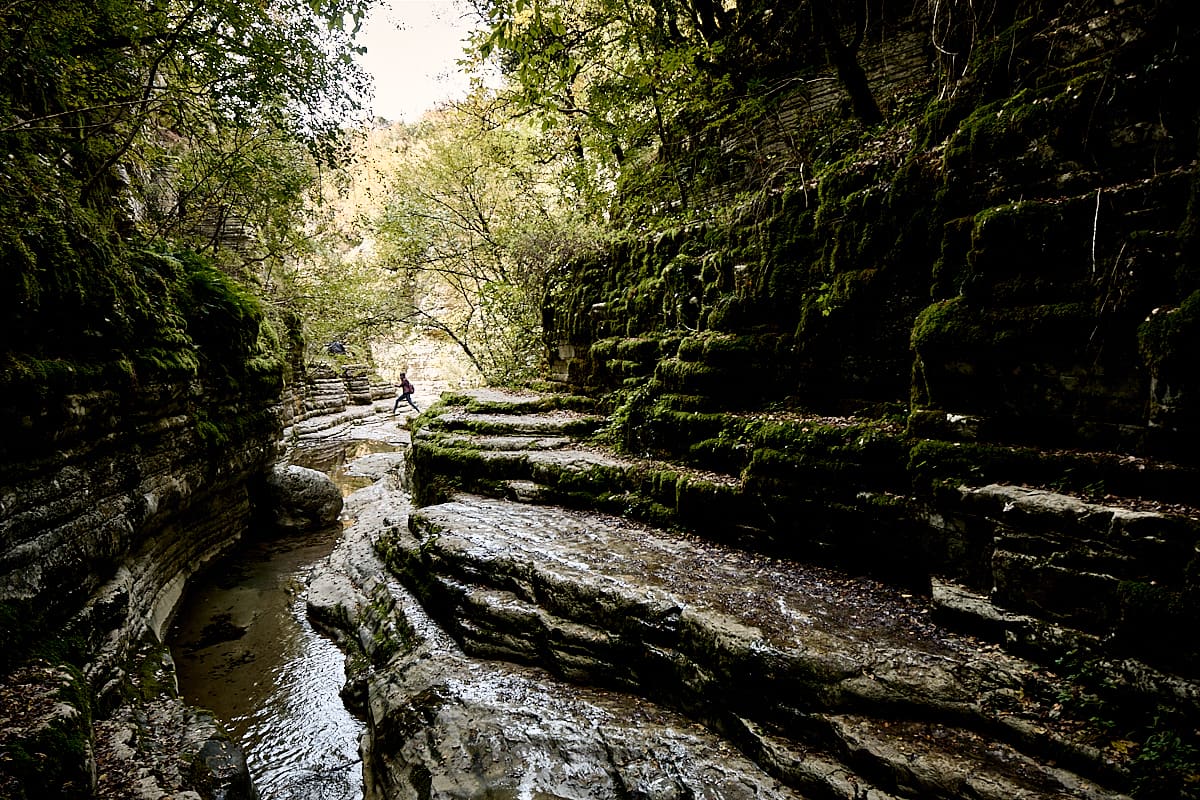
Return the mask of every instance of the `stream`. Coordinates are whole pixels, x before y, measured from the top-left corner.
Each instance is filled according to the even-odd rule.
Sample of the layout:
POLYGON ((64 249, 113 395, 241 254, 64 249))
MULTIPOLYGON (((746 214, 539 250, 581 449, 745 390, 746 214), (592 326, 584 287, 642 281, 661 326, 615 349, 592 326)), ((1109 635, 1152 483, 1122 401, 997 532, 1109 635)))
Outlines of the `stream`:
MULTIPOLYGON (((245 750, 251 775, 263 800, 360 800, 363 794, 358 742, 364 724, 347 712, 339 693, 345 681, 344 655, 331 640, 314 629, 307 617, 303 585, 312 567, 328 555, 344 532, 339 526, 324 531, 265 539, 248 536, 246 546, 197 577, 178 610, 167 639, 176 663, 181 694, 189 703, 213 711, 245 750)), ((341 441, 320 446, 306 445, 290 455, 289 462, 327 472, 346 496, 371 480, 346 474, 344 466, 358 456, 399 449, 383 441, 341 441)))

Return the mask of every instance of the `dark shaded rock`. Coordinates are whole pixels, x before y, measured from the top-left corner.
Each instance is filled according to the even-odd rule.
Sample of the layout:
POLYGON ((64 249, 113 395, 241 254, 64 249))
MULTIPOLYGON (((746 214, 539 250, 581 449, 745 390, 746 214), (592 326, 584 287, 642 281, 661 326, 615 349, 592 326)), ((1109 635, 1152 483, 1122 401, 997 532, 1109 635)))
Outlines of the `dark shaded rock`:
POLYGON ((40 664, 18 670, 0 680, 0 796, 7 798, 31 798, 50 795, 63 798, 86 798, 92 796, 98 778, 91 734, 90 707, 83 701, 79 676, 59 667, 40 664))
POLYGON ((331 525, 336 521, 343 507, 343 499, 339 489, 327 475, 319 471, 299 466, 276 466, 267 480, 265 493, 267 514, 277 528, 289 531, 301 531, 314 530, 331 525))
POLYGON ((201 745, 192 764, 193 780, 204 796, 217 800, 258 800, 258 795, 251 782, 244 754, 239 746, 224 738, 208 738, 201 745))

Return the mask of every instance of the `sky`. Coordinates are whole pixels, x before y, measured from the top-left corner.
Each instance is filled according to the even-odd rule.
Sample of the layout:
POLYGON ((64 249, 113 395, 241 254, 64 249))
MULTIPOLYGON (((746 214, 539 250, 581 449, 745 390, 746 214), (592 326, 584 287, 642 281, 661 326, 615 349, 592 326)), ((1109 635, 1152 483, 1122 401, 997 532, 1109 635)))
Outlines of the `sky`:
POLYGON ((425 111, 446 99, 459 99, 466 94, 469 82, 467 77, 458 73, 455 62, 462 57, 463 40, 472 27, 466 6, 458 0, 385 0, 382 6, 373 10, 360 33, 360 42, 369 50, 359 61, 375 80, 375 97, 371 104, 372 115, 395 121, 416 122, 425 111))

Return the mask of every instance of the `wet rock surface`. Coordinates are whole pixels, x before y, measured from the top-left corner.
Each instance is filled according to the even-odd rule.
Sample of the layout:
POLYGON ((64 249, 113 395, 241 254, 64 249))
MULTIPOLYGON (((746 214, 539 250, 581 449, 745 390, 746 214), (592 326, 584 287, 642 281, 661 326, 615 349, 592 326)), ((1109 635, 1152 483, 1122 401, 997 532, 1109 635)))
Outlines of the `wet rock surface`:
MULTIPOLYGON (((706 797, 779 796, 857 798, 1118 798, 1128 789, 1127 758, 1060 714, 1057 702, 1069 688, 1063 678, 988 641, 947 627, 945 618, 987 619, 1001 633, 1025 618, 944 582, 933 599, 835 570, 774 558, 605 513, 462 494, 414 511, 397 475, 399 463, 363 464, 379 480, 347 498, 346 514, 357 520, 308 590, 309 614, 336 632, 357 668, 344 694, 369 720, 363 748, 368 797, 706 797)), ((452 435, 489 444, 478 452, 518 461, 536 454, 602 451, 547 440, 572 437, 547 417, 506 434, 497 428, 493 397, 486 427, 470 431, 469 414, 461 413, 452 435)), ((560 468, 585 472, 596 467, 567 458, 560 468)))
POLYGON ((1103 774, 1103 759, 1088 763, 1068 729, 1044 726, 1049 708, 1032 699, 1055 691, 1030 664, 930 622, 928 607, 888 587, 817 568, 776 561, 604 515, 473 497, 416 511, 409 526, 384 536, 378 546, 436 616, 472 654, 544 665, 554 673, 574 681, 614 687, 683 709, 719 729, 737 731, 750 750, 763 746, 762 737, 736 721, 750 719, 769 727, 796 753, 814 749, 856 775, 861 785, 914 797, 957 797, 968 785, 978 797, 1116 796, 1087 780, 1025 753, 1032 725, 1043 742, 1077 754, 1083 769, 1103 774), (992 752, 992 767, 971 753, 992 752))
POLYGON ((428 621, 412 598, 398 595, 397 606, 411 626, 410 648, 368 679, 373 763, 367 795, 393 797, 505 797, 618 798, 622 797, 799 798, 721 738, 679 714, 626 694, 566 684, 537 669, 470 659, 428 621))
POLYGON ((310 581, 307 591, 309 614, 337 636, 360 668, 344 694, 367 717, 370 731, 363 744, 367 797, 512 797, 617 798, 621 797, 786 798, 802 796, 767 773, 728 741, 691 718, 632 694, 568 683, 537 667, 468 656, 382 564, 375 551, 382 532, 406 525, 411 508, 394 480, 399 463, 376 459, 355 461, 349 469, 375 473, 377 482, 348 496, 345 513, 357 519, 326 564, 310 581))
POLYGON ((333 524, 342 510, 343 498, 337 487, 327 475, 317 470, 295 465, 280 465, 273 470, 266 483, 266 494, 272 521, 276 528, 286 531, 306 531, 318 529, 333 524))

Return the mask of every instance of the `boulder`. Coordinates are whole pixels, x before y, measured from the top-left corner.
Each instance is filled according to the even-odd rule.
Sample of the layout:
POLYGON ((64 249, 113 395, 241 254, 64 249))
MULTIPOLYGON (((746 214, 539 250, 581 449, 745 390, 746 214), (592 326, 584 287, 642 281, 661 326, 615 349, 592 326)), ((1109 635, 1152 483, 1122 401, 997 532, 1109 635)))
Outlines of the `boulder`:
POLYGON ((343 499, 339 489, 327 475, 314 469, 292 465, 278 465, 267 478, 265 504, 267 517, 280 529, 291 532, 315 530, 334 524, 343 508, 343 499))

